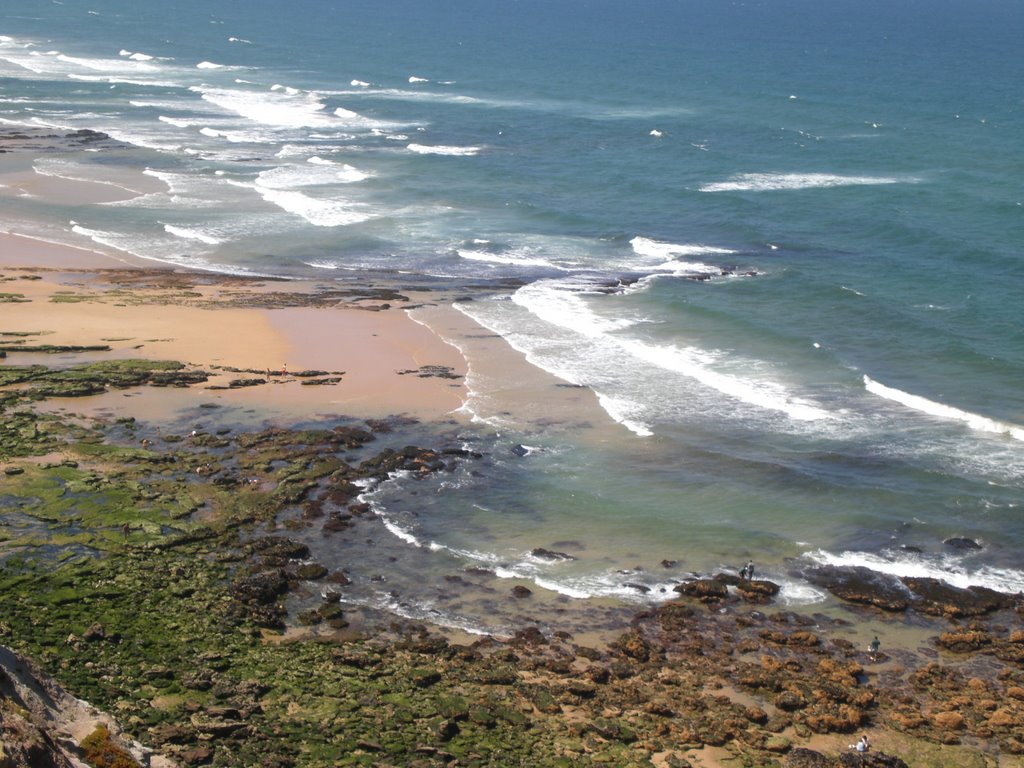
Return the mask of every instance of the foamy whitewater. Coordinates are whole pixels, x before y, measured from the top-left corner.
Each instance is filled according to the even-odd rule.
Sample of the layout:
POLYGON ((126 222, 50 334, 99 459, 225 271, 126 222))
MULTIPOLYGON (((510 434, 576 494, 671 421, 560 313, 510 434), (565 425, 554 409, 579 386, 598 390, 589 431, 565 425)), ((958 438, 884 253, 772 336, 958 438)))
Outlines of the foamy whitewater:
POLYGON ((657 0, 640 4, 547 2, 356 5, 328 15, 312 0, 296 0, 285 14, 265 0, 230 9, 184 0, 171 11, 114 2, 8 0, 0 44, 0 131, 103 131, 121 143, 114 148, 0 154, 0 171, 93 188, 101 204, 5 194, 2 230, 106 252, 225 273, 350 280, 361 274, 474 286, 475 298, 456 307, 561 384, 588 393, 598 416, 509 406, 504 378, 470 359, 468 426, 448 436, 486 457, 443 477, 418 482, 400 477, 366 491, 392 549, 404 554, 385 586, 354 585, 349 599, 482 632, 503 621, 491 606, 449 605, 428 587, 476 567, 558 599, 662 600, 680 578, 757 561, 758 572, 783 584, 782 602, 796 606, 826 600, 799 576, 809 565, 851 565, 1009 591, 1024 590, 1024 202, 1018 30, 1024 28, 1024 5, 998 0, 972 4, 787 0, 759 5, 657 0), (953 536, 975 540, 978 548, 954 550, 943 542, 953 536))

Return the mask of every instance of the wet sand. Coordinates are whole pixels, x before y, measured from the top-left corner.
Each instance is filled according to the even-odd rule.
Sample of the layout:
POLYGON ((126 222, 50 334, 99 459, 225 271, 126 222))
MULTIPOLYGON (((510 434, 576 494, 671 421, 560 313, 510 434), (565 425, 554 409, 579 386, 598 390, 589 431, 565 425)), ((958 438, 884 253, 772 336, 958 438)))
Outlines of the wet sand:
MULTIPOLYGON (((116 401, 126 410, 137 410, 140 402, 166 401, 163 407, 130 414, 138 418, 166 416, 167 407, 180 407, 182 399, 201 397, 298 417, 334 412, 362 418, 404 414, 424 419, 439 419, 459 409, 465 399, 466 362, 458 350, 396 306, 370 300, 323 306, 302 306, 302 295, 313 296, 322 285, 293 281, 282 284, 257 280, 221 279, 137 266, 146 284, 124 285, 121 272, 105 272, 117 264, 99 254, 8 234, 0 239, 1 293, 15 294, 17 300, 0 303, 0 332, 7 334, 42 334, 37 336, 6 336, 7 343, 18 337, 32 344, 69 345, 107 344, 110 351, 58 356, 56 362, 130 358, 176 360, 215 373, 209 384, 221 387, 233 378, 262 376, 269 385, 231 390, 190 389, 171 398, 149 397, 127 403, 123 396, 91 398, 81 406, 110 408, 116 401), (333 385, 307 386, 293 374, 310 370, 322 371, 341 380, 333 385), (284 291, 298 297, 295 307, 264 306, 263 295, 284 291), (419 375, 426 372, 450 372, 450 376, 419 375), (238 368, 249 373, 218 370, 238 368)), ((44 362, 38 354, 11 352, 8 363, 44 362)), ((413 298, 419 302, 435 300, 426 296, 413 298)))

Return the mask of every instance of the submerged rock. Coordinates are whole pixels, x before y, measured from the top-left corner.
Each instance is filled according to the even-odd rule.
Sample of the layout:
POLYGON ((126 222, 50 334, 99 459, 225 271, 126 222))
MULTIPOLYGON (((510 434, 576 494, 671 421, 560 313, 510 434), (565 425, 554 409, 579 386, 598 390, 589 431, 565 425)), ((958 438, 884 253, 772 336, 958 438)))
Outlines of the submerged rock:
POLYGON ((982 545, 977 540, 966 537, 951 537, 944 540, 943 544, 949 548, 961 551, 978 550, 982 549, 982 545))
POLYGON ((857 604, 872 606, 888 612, 900 612, 906 610, 913 597, 912 593, 898 578, 863 567, 831 566, 821 566, 808 569, 803 575, 813 584, 824 588, 840 599, 857 604))
POLYGON ((542 547, 540 548, 536 548, 531 551, 531 555, 534 557, 547 560, 557 561, 559 560, 566 561, 577 560, 574 556, 564 552, 550 550, 542 547))

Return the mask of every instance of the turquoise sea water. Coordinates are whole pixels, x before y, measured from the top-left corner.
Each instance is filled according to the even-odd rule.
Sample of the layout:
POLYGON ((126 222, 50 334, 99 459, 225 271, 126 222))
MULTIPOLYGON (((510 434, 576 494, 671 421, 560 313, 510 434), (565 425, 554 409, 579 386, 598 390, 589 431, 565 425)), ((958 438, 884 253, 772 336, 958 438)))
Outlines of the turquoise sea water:
MULTIPOLYGON (((1019 45, 1024 6, 1015 2, 672 2, 344 3, 315 2, 226 4, 8 0, 0 32, 0 129, 35 126, 106 131, 126 144, 125 150, 7 159, 51 178, 92 179, 131 189, 141 171, 162 190, 107 204, 63 205, 33 197, 4 198, 3 229, 62 242, 212 270, 339 279, 378 273, 458 281, 516 277, 524 287, 459 306, 542 368, 595 393, 610 428, 496 419, 477 422, 460 437, 488 454, 487 466, 427 486, 399 481, 373 495, 397 547, 415 553, 411 592, 424 573, 478 565, 576 597, 607 594, 646 599, 625 582, 658 588, 686 572, 736 566, 752 556, 796 604, 822 599, 799 575, 808 563, 845 563, 1015 591, 1024 590, 1024 393, 1024 62, 1019 45), (577 560, 549 562, 528 553, 559 544, 577 560), (971 537, 983 546, 965 553, 942 545, 951 536, 971 537)), ((470 378, 481 403, 499 382, 470 378)), ((460 622, 487 622, 463 607, 460 622)))

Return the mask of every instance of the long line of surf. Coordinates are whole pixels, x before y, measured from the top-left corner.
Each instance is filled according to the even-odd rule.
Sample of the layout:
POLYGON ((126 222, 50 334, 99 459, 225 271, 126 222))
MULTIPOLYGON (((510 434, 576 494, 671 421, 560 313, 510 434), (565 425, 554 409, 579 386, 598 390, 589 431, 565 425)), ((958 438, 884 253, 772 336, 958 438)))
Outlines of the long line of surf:
POLYGON ((883 385, 864 374, 863 379, 866 390, 876 395, 899 403, 909 408, 938 417, 963 422, 973 429, 998 434, 1005 434, 1015 439, 1024 441, 1024 427, 1003 422, 984 416, 966 411, 916 395, 883 385))

